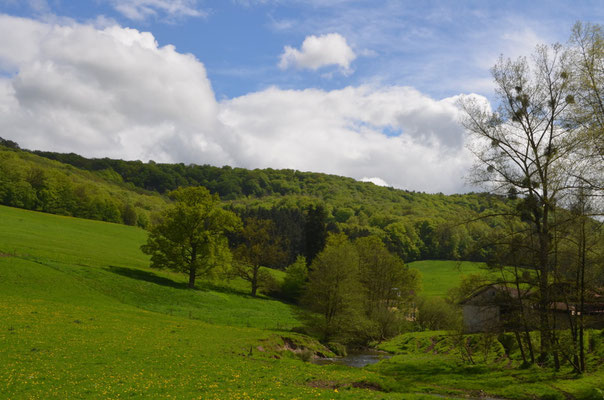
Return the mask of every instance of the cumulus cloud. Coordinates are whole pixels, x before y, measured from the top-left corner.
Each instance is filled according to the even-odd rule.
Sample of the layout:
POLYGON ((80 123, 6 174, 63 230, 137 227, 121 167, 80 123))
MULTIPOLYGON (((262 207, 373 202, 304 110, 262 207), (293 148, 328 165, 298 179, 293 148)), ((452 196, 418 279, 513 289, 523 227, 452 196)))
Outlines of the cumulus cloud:
POLYGON ((436 101, 408 87, 377 88, 365 87, 349 87, 341 90, 327 91, 309 89, 300 91, 272 88, 222 102, 220 120, 242 144, 235 158, 245 165, 319 171, 358 178, 377 176, 396 187, 427 191, 455 192, 462 190, 461 177, 469 165, 469 158, 463 146, 464 131, 458 124, 459 110, 448 99, 436 101), (402 132, 393 136, 384 135, 384 130, 402 132))
POLYGON ((159 46, 152 34, 117 26, 100 29, 83 24, 57 25, 0 15, 0 136, 17 142, 26 148, 78 153, 86 156, 239 166, 251 168, 289 168, 338 174, 361 179, 367 177, 374 183, 415 190, 452 193, 463 190, 461 177, 471 162, 464 147, 464 132, 457 122, 460 115, 453 98, 435 100, 409 87, 349 87, 338 90, 285 90, 275 87, 218 102, 202 62, 189 54, 178 53, 173 46, 159 46), (10 38, 18 38, 19 46, 10 38))
POLYGON ((204 16, 207 14, 197 7, 197 0, 110 0, 113 7, 120 13, 126 17, 133 20, 144 20, 150 17, 164 17, 168 19, 187 17, 197 17, 204 16))
POLYGON ((376 185, 381 186, 387 187, 392 186, 382 179, 378 177, 374 177, 368 178, 370 177, 363 177, 365 178, 361 178, 360 181, 365 182, 370 182, 376 185))
POLYGON ((0 15, 0 64, 6 72, 17 71, 12 77, 2 80, 1 90, 0 127, 5 134, 18 138, 26 147, 62 151, 75 151, 91 156, 109 156, 133 159, 151 159, 169 161, 207 157, 207 162, 220 163, 233 162, 225 154, 217 120, 218 106, 203 64, 189 54, 180 54, 171 46, 158 47, 152 34, 115 26, 101 30, 85 25, 58 26, 0 15), (12 36, 20 37, 18 49, 11 40, 12 36))
POLYGON ((322 67, 333 65, 337 65, 346 73, 350 71, 350 64, 356 57, 355 53, 350 47, 344 37, 337 33, 324 34, 326 35, 317 36, 313 35, 307 36, 303 42, 300 50, 293 48, 289 46, 285 46, 284 51, 280 57, 279 68, 284 69, 292 67, 300 69, 309 69, 316 70, 322 67))

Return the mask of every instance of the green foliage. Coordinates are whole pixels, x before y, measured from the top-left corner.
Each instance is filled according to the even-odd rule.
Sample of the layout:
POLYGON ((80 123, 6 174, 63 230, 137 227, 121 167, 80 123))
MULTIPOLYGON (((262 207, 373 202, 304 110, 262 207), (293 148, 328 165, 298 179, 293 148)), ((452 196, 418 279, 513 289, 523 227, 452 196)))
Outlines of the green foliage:
POLYGON ((307 208, 305 226, 305 237, 306 249, 305 256, 308 262, 312 263, 316 255, 324 248, 327 236, 327 213, 324 206, 320 204, 315 205, 311 205, 307 208))
POLYGON ((379 186, 338 176, 289 170, 248 170, 240 168, 204 166, 104 159, 89 159, 73 154, 36 152, 36 154, 66 163, 95 173, 112 182, 118 181, 113 174, 118 174, 124 184, 138 190, 151 190, 163 193, 181 186, 204 186, 227 202, 226 207, 234 211, 243 219, 250 217, 273 220, 287 250, 287 258, 280 267, 284 268, 295 260, 298 255, 304 255, 309 263, 324 246, 327 233, 345 232, 351 239, 372 235, 381 237, 390 250, 407 262, 422 259, 448 259, 485 260, 489 250, 479 246, 480 241, 488 231, 501 225, 503 217, 477 219, 466 227, 458 222, 481 216, 500 213, 509 209, 506 198, 483 194, 471 194, 446 196, 412 192, 379 186))
POLYGON ((400 327, 412 310, 412 302, 419 288, 419 277, 416 270, 412 270, 405 266, 401 259, 390 253, 381 240, 374 236, 357 239, 354 243, 355 248, 359 256, 360 280, 364 290, 364 309, 366 317, 373 322, 374 330, 364 333, 368 340, 382 340, 400 333, 400 327))
POLYGON ((362 313, 363 290, 359 278, 359 259, 354 247, 343 234, 329 236, 325 249, 317 255, 310 267, 309 280, 303 298, 303 304, 317 316, 309 316, 313 319, 308 325, 321 337, 322 341, 327 342, 335 338, 343 342, 350 341, 358 326, 365 323, 362 313))
POLYGON ((308 278, 308 269, 305 257, 301 256, 298 256, 295 262, 285 269, 286 274, 281 288, 281 292, 284 298, 291 301, 297 302, 302 294, 308 278))
POLYGON ((453 305, 438 297, 432 297, 430 298, 420 298, 417 304, 417 316, 416 323, 421 330, 426 330, 430 331, 439 330, 451 330, 458 329, 461 323, 460 311, 453 305))
POLYGON ((176 202, 162 212, 159 223, 151 227, 147 243, 140 248, 145 253, 151 255, 151 267, 160 269, 165 268, 184 273, 189 276, 188 288, 194 288, 196 276, 208 276, 217 266, 226 267, 230 262, 230 252, 225 234, 238 228, 240 224, 238 217, 233 213, 222 209, 217 195, 211 195, 207 189, 200 187, 179 188, 169 194, 176 202))
POLYGON ((123 183, 120 176, 110 176, 105 172, 91 172, 79 170, 71 166, 52 161, 15 148, 8 148, 0 146, 0 204, 37 211, 121 223, 131 224, 139 218, 144 222, 148 213, 160 210, 167 202, 158 195, 137 193, 123 183))
POLYGON ((237 276, 249 282, 251 286, 251 295, 256 296, 258 288, 269 288, 274 287, 272 276, 269 272, 261 268, 263 266, 273 266, 279 264, 286 256, 282 246, 281 239, 276 233, 275 226, 271 220, 262 220, 253 218, 245 219, 244 227, 239 234, 240 242, 234 250, 235 260, 233 268, 237 276))
POLYGON ((376 237, 362 237, 351 243, 343 233, 329 236, 325 249, 319 253, 310 267, 309 279, 303 297, 303 304, 318 315, 312 316, 307 324, 311 332, 319 335, 324 342, 333 339, 349 345, 364 346, 369 342, 382 340, 400 333, 413 309, 412 302, 419 287, 419 278, 417 272, 406 267, 401 260, 389 252, 380 239, 376 237))

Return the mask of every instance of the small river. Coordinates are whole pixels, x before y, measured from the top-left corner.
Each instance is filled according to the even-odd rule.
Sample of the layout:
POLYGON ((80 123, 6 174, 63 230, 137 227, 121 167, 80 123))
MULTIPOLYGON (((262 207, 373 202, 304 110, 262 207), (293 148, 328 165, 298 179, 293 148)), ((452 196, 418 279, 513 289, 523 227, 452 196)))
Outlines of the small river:
POLYGON ((322 358, 313 360, 313 363, 321 365, 327 365, 331 364, 344 365, 360 368, 376 363, 384 359, 390 358, 392 356, 387 353, 375 350, 364 350, 366 351, 351 352, 346 357, 322 358))

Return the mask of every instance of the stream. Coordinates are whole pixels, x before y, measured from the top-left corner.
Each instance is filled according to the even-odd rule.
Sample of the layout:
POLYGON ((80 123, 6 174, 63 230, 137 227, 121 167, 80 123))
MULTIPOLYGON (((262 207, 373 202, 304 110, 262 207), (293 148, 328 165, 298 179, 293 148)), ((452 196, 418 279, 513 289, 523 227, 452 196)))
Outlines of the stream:
POLYGON ((328 365, 333 364, 340 365, 344 365, 352 367, 361 368, 391 357, 389 354, 381 351, 369 349, 371 350, 368 350, 353 352, 344 357, 322 358, 313 360, 313 363, 321 365, 328 365))

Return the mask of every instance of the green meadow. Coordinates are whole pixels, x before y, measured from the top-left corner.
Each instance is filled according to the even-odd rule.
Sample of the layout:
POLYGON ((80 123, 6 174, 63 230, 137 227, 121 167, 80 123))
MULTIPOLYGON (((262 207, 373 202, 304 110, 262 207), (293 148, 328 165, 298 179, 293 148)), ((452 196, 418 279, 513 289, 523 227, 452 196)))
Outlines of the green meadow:
MULTIPOLYGON (((198 290, 187 290, 182 276, 146 269, 148 259, 138 250, 147 235, 137 228, 0 207, 0 392, 3 398, 15 399, 28 398, 190 398, 213 399, 316 398, 376 398, 376 392, 355 387, 366 381, 379 380, 378 374, 356 369, 335 366, 324 367, 301 361, 291 351, 282 350, 285 339, 301 343, 310 340, 288 330, 298 324, 292 306, 274 300, 249 297, 239 281, 229 284, 203 283, 198 290)), ((310 347, 319 345, 310 341, 310 347)))
MULTIPOLYGON (((565 371, 557 373, 537 368, 519 370, 514 355, 506 358, 501 345, 492 344, 493 349, 483 361, 479 356, 480 343, 475 343, 477 364, 471 365, 461 362, 452 336, 442 332, 408 333, 381 344, 381 348, 394 354, 392 358, 362 369, 336 365, 319 366, 305 361, 304 352, 291 351, 293 347, 328 353, 320 344, 291 330, 300 324, 294 306, 265 297, 252 298, 243 281, 200 282, 196 290, 187 290, 184 275, 148 269, 148 259, 138 248, 146 239, 146 232, 136 227, 45 214, 0 206, 0 397, 4 399, 117 399, 121 398, 230 399, 350 399, 479 398, 488 395, 504 399, 597 399, 604 387, 602 368, 578 378, 565 371)), ((455 262, 430 262, 411 263, 422 272, 425 292, 432 296, 443 295, 459 276, 455 262)), ((590 366, 598 366, 598 357, 604 358, 601 349, 590 353, 590 366)), ((463 263, 461 273, 476 272, 479 266, 463 263)), ((601 332, 594 332, 595 343, 601 343, 601 332)))
POLYGON ((426 297, 445 297, 449 290, 459 285, 463 275, 486 273, 482 268, 484 264, 480 263, 465 261, 431 260, 425 260, 408 263, 409 267, 421 271, 422 287, 422 294, 426 297))

